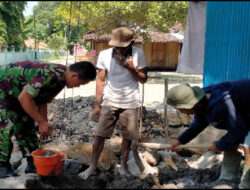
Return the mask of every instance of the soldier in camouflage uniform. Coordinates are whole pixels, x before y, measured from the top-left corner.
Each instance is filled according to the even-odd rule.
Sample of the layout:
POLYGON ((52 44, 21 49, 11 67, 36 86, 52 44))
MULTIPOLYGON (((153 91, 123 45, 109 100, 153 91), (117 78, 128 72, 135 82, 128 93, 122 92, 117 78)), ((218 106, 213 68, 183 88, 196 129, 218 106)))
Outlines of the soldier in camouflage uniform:
POLYGON ((27 158, 28 165, 26 169, 25 173, 35 172, 32 156, 29 156, 31 152, 38 148, 39 141, 36 132, 39 131, 40 135, 47 137, 51 135, 52 127, 48 122, 47 115, 47 103, 51 102, 58 93, 66 86, 69 88, 78 87, 96 79, 96 71, 94 66, 90 62, 82 61, 68 66, 57 64, 50 64, 28 61, 24 61, 11 64, 0 66, 0 177, 5 177, 14 175, 9 162, 13 146, 10 138, 15 135, 18 144, 23 156, 27 158), (35 122, 37 122, 39 129, 35 128, 35 122))

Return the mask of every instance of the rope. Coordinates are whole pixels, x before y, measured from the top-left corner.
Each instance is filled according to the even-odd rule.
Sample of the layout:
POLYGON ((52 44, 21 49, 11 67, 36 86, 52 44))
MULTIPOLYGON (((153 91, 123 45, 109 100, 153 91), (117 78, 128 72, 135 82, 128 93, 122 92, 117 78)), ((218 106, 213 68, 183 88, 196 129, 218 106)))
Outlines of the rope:
MULTIPOLYGON (((78 2, 78 9, 79 13, 78 17, 77 30, 77 41, 79 41, 79 28, 80 18, 80 14, 81 2, 78 2)), ((72 115, 74 104, 74 90, 72 87, 72 93, 71 98, 72 96, 71 106, 71 110, 69 116, 69 117, 71 121, 72 115)), ((74 63, 76 63, 77 48, 74 43, 74 55, 75 53, 74 59, 74 63)))
MULTIPOLYGON (((62 121, 63 121, 61 129, 60 127, 60 132, 59 137, 60 141, 59 146, 61 150, 62 146, 61 148, 62 140, 62 130, 63 132, 62 128, 65 126, 64 119, 66 115, 65 113, 66 101, 66 89, 64 86, 64 95, 63 93, 64 104, 62 112, 62 121)), ((68 24, 69 32, 70 33, 71 16, 72 8, 72 0, 70 3, 70 16, 68 24)), ((68 66, 68 49, 66 52, 66 66, 68 66)), ((67 46, 69 41, 69 40, 67 36, 67 30, 66 30, 67 46)))
MULTIPOLYGON (((72 10, 72 0, 70 3, 70 16, 68 26, 69 30, 69 34, 67 40, 67 45, 69 42, 69 36, 71 32, 71 26, 72 10)), ((81 2, 78 2, 78 8, 79 14, 78 18, 77 31, 77 41, 79 41, 79 30, 80 16, 81 2)), ((71 96, 72 98, 71 105, 71 109, 69 114, 69 118, 70 120, 72 119, 72 115, 74 104, 74 90, 72 87, 72 92, 71 96)), ((64 104, 62 118, 63 116, 62 121, 66 116, 65 110, 66 104, 66 90, 64 87, 64 97, 63 95, 64 100, 64 104)), ((74 43, 74 63, 76 63, 77 48, 76 47, 74 43)), ((67 50, 66 62, 66 66, 68 66, 68 52, 67 50)), ((62 128, 60 131, 60 142, 62 142, 62 128)), ((63 121, 63 127, 65 123, 63 121)), ((71 130, 70 128, 69 130, 71 130)))

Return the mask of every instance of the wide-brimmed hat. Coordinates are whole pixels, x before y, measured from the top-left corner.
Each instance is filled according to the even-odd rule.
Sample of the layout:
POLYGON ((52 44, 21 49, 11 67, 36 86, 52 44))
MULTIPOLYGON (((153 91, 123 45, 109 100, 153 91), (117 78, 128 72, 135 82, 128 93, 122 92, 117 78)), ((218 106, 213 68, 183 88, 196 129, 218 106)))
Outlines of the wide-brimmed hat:
POLYGON ((177 109, 192 109, 205 95, 203 89, 197 86, 193 86, 192 88, 189 84, 180 84, 170 89, 167 96, 167 103, 177 109))
POLYGON ((113 30, 112 31, 112 37, 110 41, 109 40, 109 44, 110 46, 119 47, 126 47, 133 41, 134 33, 133 31, 126 27, 120 27, 118 28, 117 28, 113 30))

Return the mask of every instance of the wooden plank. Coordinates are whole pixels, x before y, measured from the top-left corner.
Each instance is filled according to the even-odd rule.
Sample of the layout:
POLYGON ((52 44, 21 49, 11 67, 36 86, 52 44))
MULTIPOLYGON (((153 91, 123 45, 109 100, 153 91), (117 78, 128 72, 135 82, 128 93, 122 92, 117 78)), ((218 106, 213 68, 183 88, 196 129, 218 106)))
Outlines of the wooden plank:
MULTIPOLYGON (((147 67, 152 68, 174 69, 174 71, 177 67, 179 54, 180 48, 180 43, 178 42, 170 42, 164 43, 148 42, 141 45, 140 44, 140 48, 142 48, 144 52, 147 67)), ((94 42, 93 46, 96 51, 97 55, 98 56, 100 52, 101 51, 110 47, 107 42, 94 42)))
POLYGON ((144 52, 145 57, 147 66, 150 67, 152 66, 151 61, 152 57, 151 52, 152 54, 152 47, 151 43, 147 43, 143 44, 142 48, 144 52))
POLYGON ((164 48, 163 44, 165 43, 151 43, 152 45, 152 66, 157 67, 165 67, 164 56, 164 48))
POLYGON ((178 62, 179 53, 180 49, 180 43, 172 42, 170 42, 166 44, 166 65, 169 67, 173 68, 177 68, 178 62))

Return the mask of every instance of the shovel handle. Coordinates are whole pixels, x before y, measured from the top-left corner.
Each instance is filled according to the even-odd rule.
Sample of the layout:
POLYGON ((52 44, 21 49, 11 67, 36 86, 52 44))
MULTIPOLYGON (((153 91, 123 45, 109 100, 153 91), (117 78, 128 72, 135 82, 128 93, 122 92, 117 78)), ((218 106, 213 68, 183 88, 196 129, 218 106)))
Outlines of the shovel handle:
MULTIPOLYGON (((170 148, 171 146, 171 144, 154 143, 153 143, 138 143, 137 145, 141 147, 148 148, 161 149, 170 148)), ((210 148, 211 146, 211 144, 201 144, 197 145, 191 144, 186 144, 184 145, 180 145, 176 148, 210 148)))

